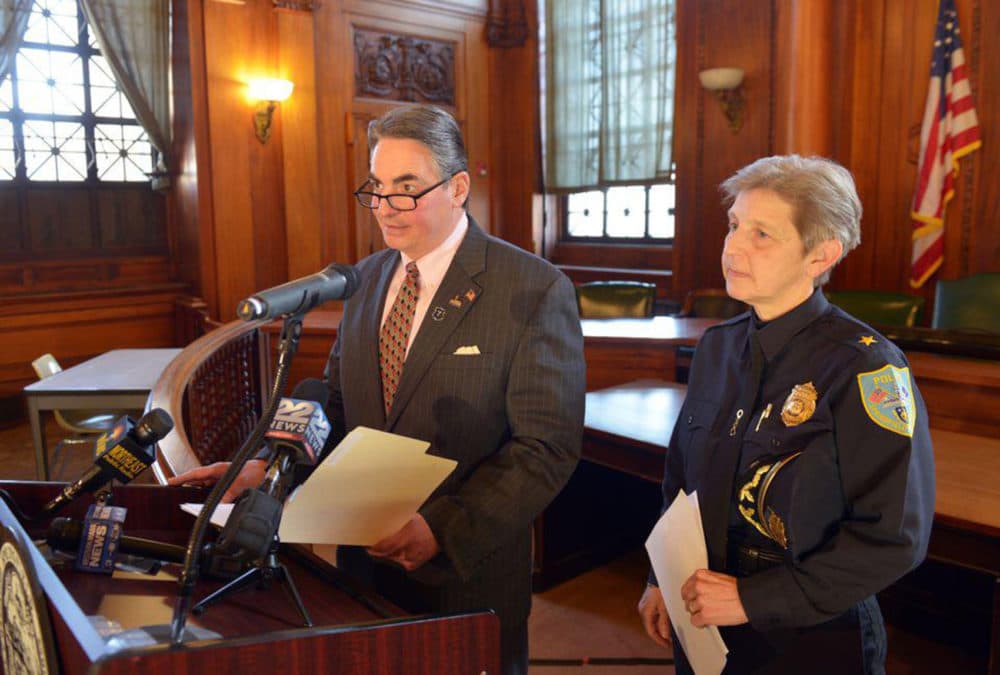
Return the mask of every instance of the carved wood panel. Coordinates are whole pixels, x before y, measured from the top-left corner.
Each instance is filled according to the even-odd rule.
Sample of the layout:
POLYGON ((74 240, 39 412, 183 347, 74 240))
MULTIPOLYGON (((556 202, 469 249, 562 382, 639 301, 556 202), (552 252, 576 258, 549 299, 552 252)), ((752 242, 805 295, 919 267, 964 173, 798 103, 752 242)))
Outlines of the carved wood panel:
POLYGON ((455 46, 453 42, 426 39, 377 31, 354 26, 353 38, 355 62, 355 96, 403 101, 455 105, 455 46))

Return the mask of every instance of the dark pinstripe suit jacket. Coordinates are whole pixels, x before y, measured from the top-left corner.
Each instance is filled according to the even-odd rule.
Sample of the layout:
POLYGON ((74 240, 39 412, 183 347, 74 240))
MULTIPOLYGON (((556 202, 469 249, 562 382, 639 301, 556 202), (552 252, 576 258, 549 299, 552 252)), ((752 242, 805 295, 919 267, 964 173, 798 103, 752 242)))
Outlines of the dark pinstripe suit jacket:
MULTIPOLYGON (((410 575, 398 572, 396 582, 376 589, 405 607, 415 603, 432 612, 494 608, 503 622, 522 621, 530 609, 530 527, 533 520, 566 483, 579 458, 584 410, 585 370, 581 330, 572 283, 552 265, 482 231, 470 217, 469 228, 410 348, 392 410, 384 415, 378 364, 378 337, 387 288, 400 256, 394 249, 376 253, 357 264, 361 286, 347 303, 326 373, 331 392, 329 415, 337 438, 359 424, 431 442, 430 453, 458 460, 458 467, 420 509, 443 552, 410 575), (462 347, 478 346, 478 356, 454 354, 462 347)), ((376 564, 360 549, 343 549, 339 563, 350 571, 369 579, 376 564)))

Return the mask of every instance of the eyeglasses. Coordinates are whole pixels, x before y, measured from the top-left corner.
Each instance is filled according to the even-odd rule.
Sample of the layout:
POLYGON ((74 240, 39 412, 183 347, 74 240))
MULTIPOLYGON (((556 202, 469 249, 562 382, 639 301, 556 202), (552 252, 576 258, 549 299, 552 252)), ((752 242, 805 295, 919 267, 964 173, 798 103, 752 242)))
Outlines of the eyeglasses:
POLYGON ((398 211, 411 211, 417 208, 417 200, 449 181, 456 174, 454 174, 416 194, 381 194, 362 190, 372 181, 367 181, 357 190, 353 193, 361 206, 373 210, 379 207, 382 199, 386 200, 391 208, 398 211))

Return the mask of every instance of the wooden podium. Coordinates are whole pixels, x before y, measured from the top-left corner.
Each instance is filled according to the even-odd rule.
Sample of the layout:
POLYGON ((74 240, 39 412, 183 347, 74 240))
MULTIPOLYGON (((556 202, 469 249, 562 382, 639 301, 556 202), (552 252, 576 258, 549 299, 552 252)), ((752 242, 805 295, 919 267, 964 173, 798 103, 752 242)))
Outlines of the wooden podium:
MULTIPOLYGON (((109 642, 108 626, 113 631, 170 625, 177 589, 178 565, 166 564, 157 576, 118 572, 108 575, 76 572, 71 560, 49 562, 31 539, 44 539, 48 521, 31 522, 26 530, 5 503, 0 503, 0 594, 3 598, 3 658, 15 660, 5 672, 126 674, 262 672, 372 674, 478 674, 499 672, 499 621, 493 613, 411 616, 379 597, 358 588, 344 574, 302 548, 284 545, 279 556, 288 568, 316 626, 303 629, 300 616, 282 583, 265 589, 249 588, 233 593, 198 616, 189 616, 187 626, 208 630, 220 637, 170 644, 168 640, 146 646, 119 647, 123 634, 109 642)), ((123 533, 185 546, 194 518, 180 511, 179 503, 203 501, 206 493, 199 489, 150 486, 127 486, 114 489, 114 504, 129 508, 123 533)), ((35 514, 62 489, 62 484, 0 481, 24 514, 35 514)), ((58 516, 81 518, 92 501, 84 495, 58 516)), ((220 586, 223 582, 202 578, 195 589, 195 602, 220 586)))

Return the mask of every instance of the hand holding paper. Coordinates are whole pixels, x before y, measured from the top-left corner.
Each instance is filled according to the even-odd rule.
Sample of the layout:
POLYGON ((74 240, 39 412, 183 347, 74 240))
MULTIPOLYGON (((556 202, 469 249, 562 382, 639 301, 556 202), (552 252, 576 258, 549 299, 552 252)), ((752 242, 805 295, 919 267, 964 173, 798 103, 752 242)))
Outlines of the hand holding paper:
MULTIPOLYGON (((286 500, 279 535, 283 542, 370 546, 398 532, 457 465, 456 461, 426 454, 427 442, 363 427, 357 427, 349 433, 313 473, 307 481, 286 500)), ((218 508, 212 519, 213 524, 225 523, 224 505, 218 508)), ((200 505, 183 505, 184 510, 196 514, 200 505)))
POLYGON ((418 513, 411 517, 409 521, 397 532, 381 540, 367 550, 374 557, 387 559, 397 563, 408 571, 413 571, 435 556, 440 550, 440 546, 425 519, 418 513))
POLYGON ((699 569, 685 582, 681 589, 681 595, 691 616, 692 622, 696 627, 741 625, 749 621, 739 597, 735 577, 705 569, 699 569))
POLYGON ((682 586, 698 570, 708 568, 707 551, 696 494, 686 495, 681 491, 655 525, 646 542, 646 548, 663 595, 669 617, 685 655, 697 675, 718 675, 725 667, 727 650, 716 626, 699 628, 692 625, 690 614, 681 595, 682 586))

